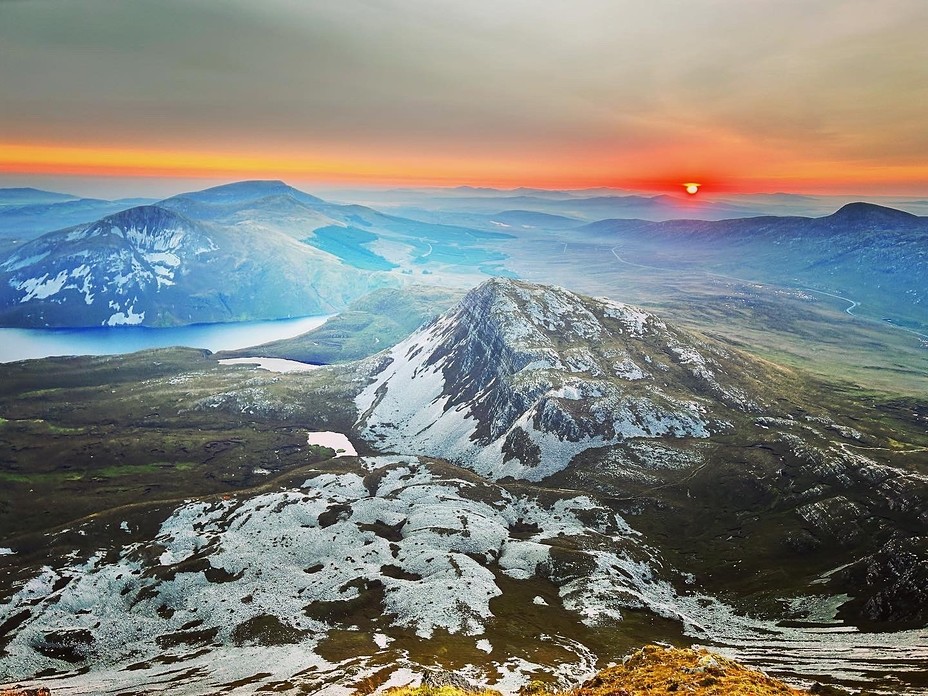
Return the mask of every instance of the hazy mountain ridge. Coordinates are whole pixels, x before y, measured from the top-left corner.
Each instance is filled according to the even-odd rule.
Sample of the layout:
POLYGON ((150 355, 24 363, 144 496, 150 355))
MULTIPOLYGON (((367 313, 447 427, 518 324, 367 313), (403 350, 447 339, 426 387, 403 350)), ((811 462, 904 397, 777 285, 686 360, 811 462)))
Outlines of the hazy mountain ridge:
POLYGON ((435 270, 473 276, 477 266, 485 265, 489 268, 506 257, 495 251, 482 248, 481 242, 512 238, 503 231, 492 232, 460 226, 426 223, 395 216, 359 204, 336 204, 311 196, 278 181, 255 181, 227 185, 165 200, 162 204, 197 217, 262 233, 270 230, 288 235, 318 249, 333 254, 349 265, 370 270, 388 270, 401 267, 406 275, 413 273, 426 263, 435 270))
POLYGON ((21 205, 0 205, 0 239, 19 243, 33 239, 46 233, 82 224, 88 224, 102 217, 135 207, 153 204, 154 200, 144 199, 131 199, 107 200, 79 198, 72 199, 68 198, 61 201, 32 203, 21 205))
POLYGON ((0 206, 5 206, 10 205, 15 206, 41 204, 50 204, 78 199, 78 197, 71 194, 50 191, 29 187, 6 187, 0 189, 0 206))
POLYGON ((291 186, 280 180, 245 180, 180 194, 165 199, 161 202, 168 207, 173 207, 171 203, 178 204, 191 201, 207 205, 225 206, 230 204, 238 205, 244 202, 254 201, 271 196, 289 196, 303 203, 310 204, 324 204, 322 199, 303 192, 291 186))
POLYGON ((923 309, 928 303, 928 218, 868 203, 851 203, 830 215, 817 218, 768 216, 711 222, 680 220, 659 223, 625 220, 605 220, 577 230, 612 246, 615 254, 625 261, 648 266, 686 270, 697 269, 791 287, 801 285, 845 296, 863 306, 856 312, 874 317, 893 316, 918 326, 925 324, 923 309))
POLYGON ((51 233, 21 246, 0 267, 0 318, 6 325, 35 326, 68 326, 142 324, 155 326, 212 321, 225 321, 325 313, 339 309, 359 294, 390 281, 357 271, 282 234, 243 235, 230 228, 197 221, 156 205, 129 209, 88 225, 51 233))

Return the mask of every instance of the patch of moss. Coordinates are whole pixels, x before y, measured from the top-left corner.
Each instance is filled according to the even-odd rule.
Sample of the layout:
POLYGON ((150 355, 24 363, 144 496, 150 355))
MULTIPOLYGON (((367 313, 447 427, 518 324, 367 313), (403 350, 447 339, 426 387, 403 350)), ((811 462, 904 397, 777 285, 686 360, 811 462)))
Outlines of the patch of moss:
POLYGON ((625 658, 622 664, 603 671, 579 687, 568 692, 563 696, 614 696, 619 693, 628 696, 668 696, 683 693, 699 696, 788 696, 808 693, 774 678, 704 649, 682 649, 648 645, 625 658))
POLYGON ((499 692, 492 690, 464 690, 460 688, 452 686, 442 686, 438 687, 430 686, 421 686, 419 687, 401 687, 387 691, 390 696, 499 696, 499 692))
MULTIPOLYGON (((811 692, 794 688, 774 678, 704 649, 682 649, 648 645, 627 656, 622 664, 602 671, 579 687, 565 691, 550 691, 548 685, 538 682, 531 682, 519 692, 521 696, 643 696, 676 696, 681 693, 690 696, 800 696, 811 692)), ((424 686, 417 687, 408 686, 386 691, 389 696, 493 696, 499 692, 460 686, 424 686)))

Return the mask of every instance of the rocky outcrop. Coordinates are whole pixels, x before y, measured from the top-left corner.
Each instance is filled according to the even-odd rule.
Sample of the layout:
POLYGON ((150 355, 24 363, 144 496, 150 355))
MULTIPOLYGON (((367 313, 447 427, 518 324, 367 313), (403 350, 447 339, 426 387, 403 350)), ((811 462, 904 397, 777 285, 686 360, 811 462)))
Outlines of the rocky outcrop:
POLYGON ((668 696, 680 693, 699 695, 722 694, 729 696, 789 696, 807 693, 758 671, 746 667, 732 660, 703 649, 680 649, 649 645, 625 657, 621 665, 606 669, 576 689, 566 692, 571 696, 631 696, 641 694, 652 696, 668 696))
POLYGON ((457 692, 465 694, 476 694, 485 693, 485 690, 474 684, 462 675, 455 672, 440 670, 428 670, 423 674, 422 681, 422 687, 428 689, 452 689, 457 692))
POLYGON ((923 536, 907 539, 895 539, 884 545, 878 552, 860 560, 836 574, 832 582, 839 590, 854 594, 854 598, 843 607, 839 615, 845 614, 868 621, 918 627, 928 625, 928 537, 923 536))
POLYGON ((761 378, 766 370, 718 344, 676 329, 641 309, 611 301, 581 296, 562 288, 495 278, 470 291, 455 308, 393 348, 373 382, 358 396, 359 428, 380 449, 421 452, 450 459, 494 479, 512 477, 538 481, 568 466, 573 457, 587 449, 612 445, 630 438, 659 438, 702 439, 731 428, 731 415, 763 410, 761 378))
MULTIPOLYGON (((649 645, 625 657, 622 664, 604 670, 578 687, 561 691, 553 690, 543 682, 533 682, 518 692, 523 696, 673 696, 680 694, 696 696, 796 696, 814 694, 847 695, 843 690, 817 690, 821 685, 816 684, 811 691, 796 688, 756 670, 751 669, 735 661, 703 649, 682 649, 649 645)), ((423 678, 421 686, 396 688, 386 691, 391 696, 430 696, 440 687, 442 696, 467 696, 480 692, 486 696, 499 693, 494 691, 478 691, 464 680, 464 686, 458 686, 457 680, 447 680, 435 685, 423 678)))

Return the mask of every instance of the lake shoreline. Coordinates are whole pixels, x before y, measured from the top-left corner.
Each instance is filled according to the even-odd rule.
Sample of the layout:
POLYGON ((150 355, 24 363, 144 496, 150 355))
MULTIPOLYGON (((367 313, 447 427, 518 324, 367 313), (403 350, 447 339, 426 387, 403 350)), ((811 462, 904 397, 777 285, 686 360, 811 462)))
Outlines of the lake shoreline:
POLYGON ((297 336, 319 327, 335 315, 330 314, 285 319, 188 325, 177 327, 157 327, 135 326, 70 328, 22 328, 0 327, 0 363, 9 363, 49 357, 107 355, 125 354, 147 349, 179 346, 204 349, 214 352, 246 348, 268 342, 297 336))

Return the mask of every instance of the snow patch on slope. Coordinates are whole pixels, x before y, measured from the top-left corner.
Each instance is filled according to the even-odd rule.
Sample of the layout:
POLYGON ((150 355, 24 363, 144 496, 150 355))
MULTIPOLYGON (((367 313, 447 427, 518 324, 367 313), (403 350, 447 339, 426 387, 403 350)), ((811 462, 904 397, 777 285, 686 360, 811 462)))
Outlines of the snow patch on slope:
POLYGON ((56 294, 64 287, 69 275, 68 271, 61 271, 51 279, 47 273, 38 278, 29 278, 20 282, 16 287, 25 293, 20 302, 26 302, 32 299, 45 299, 56 294))
POLYGON ((84 561, 58 569, 47 568, 23 585, 0 610, 0 621, 29 607, 30 616, 14 634, 0 668, 16 680, 62 663, 35 650, 56 626, 93 634, 84 655, 90 664, 115 666, 158 656, 184 662, 191 652, 190 640, 173 647, 171 636, 181 635, 194 621, 197 631, 207 631, 206 645, 232 643, 236 627, 258 617, 272 616, 294 631, 309 649, 330 626, 302 610, 318 602, 349 602, 378 583, 382 589, 383 625, 407 627, 423 638, 437 630, 478 635, 491 614, 489 601, 500 594, 495 573, 523 579, 532 577, 551 563, 549 540, 587 534, 588 528, 578 515, 594 515, 615 532, 619 530, 610 512, 598 508, 586 497, 546 504, 499 488, 452 478, 441 478, 413 458, 366 459, 367 468, 378 473, 373 482, 355 473, 322 473, 308 479, 303 486, 238 500, 200 501, 180 506, 162 523, 153 545, 133 544, 115 552, 98 551, 84 561), (537 532, 526 539, 512 537, 509 530, 517 523, 537 525, 537 532))
POLYGON ((449 459, 496 480, 509 476, 537 481, 566 468, 574 457, 591 448, 614 445, 629 438, 708 438, 711 420, 702 402, 676 397, 656 386, 645 392, 631 392, 618 381, 635 382, 649 377, 626 353, 610 347, 598 355, 597 344, 666 329, 662 323, 636 308, 590 299, 586 304, 577 296, 557 288, 527 289, 520 285, 506 286, 503 281, 491 281, 471 293, 457 309, 394 347, 385 358, 383 369, 356 398, 362 435, 383 451, 418 452, 449 459), (619 338, 598 320, 590 307, 621 320, 619 338))
POLYGON ((134 305, 130 305, 123 311, 115 312, 106 320, 105 325, 109 326, 134 325, 141 324, 144 320, 145 312, 137 313, 134 310, 134 305))
POLYGON ((76 294, 89 306, 99 299, 115 311, 110 317, 102 320, 102 324, 112 326, 142 323, 145 313, 140 308, 138 299, 152 288, 155 292, 174 285, 186 259, 219 248, 206 235, 185 229, 185 223, 156 208, 146 207, 127 211, 111 218, 63 233, 54 233, 30 242, 22 252, 24 256, 14 255, 0 267, 0 271, 13 274, 6 281, 17 293, 16 300, 19 304, 39 301, 64 302, 76 294), (133 293, 136 297, 134 305, 128 303, 133 293))

